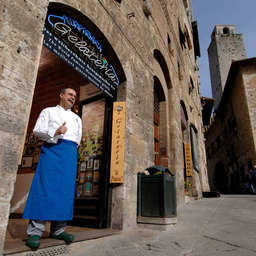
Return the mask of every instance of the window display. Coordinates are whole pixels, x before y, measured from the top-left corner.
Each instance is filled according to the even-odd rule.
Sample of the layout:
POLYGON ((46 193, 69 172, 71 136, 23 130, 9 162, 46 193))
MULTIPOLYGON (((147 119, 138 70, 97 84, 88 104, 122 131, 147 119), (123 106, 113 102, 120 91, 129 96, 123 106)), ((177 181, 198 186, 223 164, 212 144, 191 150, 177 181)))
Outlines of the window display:
POLYGON ((99 190, 100 174, 102 171, 101 163, 102 153, 103 137, 104 125, 105 103, 105 98, 97 101, 83 105, 82 108, 82 117, 81 115, 83 129, 82 134, 82 140, 80 145, 78 149, 78 167, 76 191, 75 198, 84 198, 99 197, 99 190))

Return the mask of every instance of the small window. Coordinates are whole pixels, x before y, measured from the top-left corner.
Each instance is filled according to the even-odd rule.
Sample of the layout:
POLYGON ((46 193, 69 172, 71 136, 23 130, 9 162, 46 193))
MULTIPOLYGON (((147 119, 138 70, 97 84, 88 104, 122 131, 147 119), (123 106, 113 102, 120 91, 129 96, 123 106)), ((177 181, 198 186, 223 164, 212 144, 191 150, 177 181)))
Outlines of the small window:
POLYGON ((230 29, 228 27, 224 27, 223 29, 223 33, 226 34, 230 34, 230 29))
POLYGON ((190 76, 189 90, 189 94, 191 94, 193 92, 194 88, 194 84, 192 79, 190 76))
POLYGON ((185 45, 186 41, 186 38, 184 33, 181 28, 181 25, 178 19, 179 36, 180 42, 180 44, 183 51, 184 47, 186 50, 186 43, 185 45))
POLYGON ((186 26, 186 24, 184 30, 184 35, 185 35, 188 47, 189 51, 190 50, 192 49, 192 45, 189 35, 188 30, 186 26))
POLYGON ((192 149, 191 147, 192 155, 193 165, 196 171, 198 172, 200 171, 199 164, 199 157, 198 146, 197 131, 195 127, 194 126, 190 126, 191 145, 192 149))
POLYGON ((188 5, 187 0, 183 0, 183 5, 184 3, 185 8, 188 8, 188 5))

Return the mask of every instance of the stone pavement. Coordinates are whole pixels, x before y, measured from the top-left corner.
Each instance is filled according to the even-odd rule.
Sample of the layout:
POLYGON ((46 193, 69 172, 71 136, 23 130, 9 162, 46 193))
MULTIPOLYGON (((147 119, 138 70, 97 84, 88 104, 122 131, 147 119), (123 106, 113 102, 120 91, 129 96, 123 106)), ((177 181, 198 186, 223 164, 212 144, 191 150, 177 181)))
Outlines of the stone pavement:
POLYGON ((167 231, 163 231, 141 228, 137 228, 122 232, 121 234, 95 240, 86 241, 78 244, 71 244, 69 250, 69 254, 63 254, 61 255, 86 256, 144 256, 149 255, 156 256, 185 255, 230 256, 245 256, 256 255, 256 196, 248 195, 221 195, 221 198, 206 198, 199 200, 194 200, 178 209, 178 222, 170 227, 167 231))

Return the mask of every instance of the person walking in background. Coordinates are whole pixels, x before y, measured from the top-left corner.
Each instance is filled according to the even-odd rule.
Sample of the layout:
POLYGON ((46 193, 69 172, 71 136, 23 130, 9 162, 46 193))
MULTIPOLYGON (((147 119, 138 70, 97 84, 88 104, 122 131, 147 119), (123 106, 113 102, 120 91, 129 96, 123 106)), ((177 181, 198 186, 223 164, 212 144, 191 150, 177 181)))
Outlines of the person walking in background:
POLYGON ((254 164, 253 169, 250 173, 251 173, 251 182, 252 194, 255 195, 256 193, 256 164, 255 166, 254 164))
POLYGON ((250 194, 251 192, 251 171, 253 170, 250 170, 249 173, 246 174, 245 178, 244 187, 244 191, 246 194, 250 194))
POLYGON ((71 111, 76 99, 76 92, 70 88, 64 88, 60 94, 60 102, 57 106, 44 109, 40 114, 36 122, 33 132, 37 137, 45 142, 43 146, 38 164, 30 190, 23 216, 23 219, 29 219, 27 231, 29 238, 25 244, 30 247, 36 247, 40 246, 40 238, 44 232, 46 221, 51 221, 50 238, 63 240, 67 242, 72 242, 75 236, 66 233, 65 229, 67 220, 72 220, 73 216, 73 212, 75 189, 77 166, 77 148, 80 143, 82 135, 82 123, 80 117, 71 111))

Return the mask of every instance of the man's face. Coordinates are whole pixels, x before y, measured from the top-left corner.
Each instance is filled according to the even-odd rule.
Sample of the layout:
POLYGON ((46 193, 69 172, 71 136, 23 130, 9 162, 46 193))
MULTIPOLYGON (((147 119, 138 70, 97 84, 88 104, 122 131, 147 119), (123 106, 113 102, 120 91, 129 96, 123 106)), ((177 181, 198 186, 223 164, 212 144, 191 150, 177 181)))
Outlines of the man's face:
POLYGON ((61 106, 66 109, 68 109, 72 108, 75 103, 76 97, 76 93, 73 89, 67 88, 64 94, 62 92, 60 95, 60 106, 61 106))

